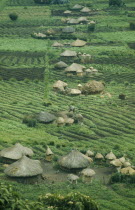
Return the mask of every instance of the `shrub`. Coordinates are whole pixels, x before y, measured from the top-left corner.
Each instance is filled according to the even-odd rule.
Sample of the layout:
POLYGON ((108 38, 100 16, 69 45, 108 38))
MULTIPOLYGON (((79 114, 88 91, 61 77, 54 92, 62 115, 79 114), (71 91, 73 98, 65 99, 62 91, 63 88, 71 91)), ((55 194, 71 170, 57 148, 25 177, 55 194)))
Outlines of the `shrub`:
POLYGON ((122 183, 131 183, 135 184, 135 175, 127 175, 119 173, 114 173, 111 177, 111 178, 110 182, 113 183, 121 182, 122 183))
POLYGON ((64 196, 53 194, 46 194, 45 196, 41 196, 39 197, 39 201, 44 204, 53 209, 64 210, 97 210, 99 209, 97 205, 91 198, 91 197, 84 195, 80 193, 75 193, 73 192, 69 194, 65 196, 64 196))
POLYGON ((13 78, 13 77, 9 79, 9 81, 14 82, 18 81, 15 79, 17 78, 13 78))
POLYGON ((12 21, 16 21, 18 19, 18 15, 15 13, 11 13, 10 15, 9 13, 9 17, 12 21))
POLYGON ((95 23, 92 23, 88 25, 87 31, 89 32, 93 32, 95 29, 95 23))
POLYGON ((134 22, 130 22, 130 28, 131 30, 135 30, 135 20, 134 22))
POLYGON ((123 0, 109 0, 109 6, 116 6, 120 7, 124 5, 123 0))
POLYGON ((26 78, 24 80, 25 83, 30 83, 30 79, 26 78))
POLYGON ((35 127, 37 122, 37 121, 33 115, 28 115, 24 116, 22 123, 28 124, 26 125, 29 127, 35 127))

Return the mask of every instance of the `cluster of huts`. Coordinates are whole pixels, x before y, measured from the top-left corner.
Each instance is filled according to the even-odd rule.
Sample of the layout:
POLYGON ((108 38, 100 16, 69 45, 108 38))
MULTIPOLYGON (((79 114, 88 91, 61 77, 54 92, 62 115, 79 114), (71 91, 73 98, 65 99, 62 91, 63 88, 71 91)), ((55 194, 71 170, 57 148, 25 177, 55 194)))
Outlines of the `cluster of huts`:
MULTIPOLYGON (((72 183, 76 183, 80 176, 81 177, 83 181, 87 181, 91 182, 95 174, 95 172, 91 167, 90 169, 90 164, 94 161, 99 161, 101 164, 104 158, 108 163, 112 165, 122 174, 131 175, 135 175, 135 171, 134 168, 129 161, 130 160, 126 160, 124 156, 120 158, 116 158, 116 157, 112 152, 108 153, 105 157, 100 153, 93 154, 95 153, 89 150, 88 150, 85 155, 77 150, 73 150, 66 155, 59 158, 58 163, 61 169, 64 170, 68 171, 67 179, 72 183), (68 173, 71 172, 73 173, 68 173)), ((33 183, 37 182, 42 176, 43 174, 43 170, 41 162, 42 161, 31 159, 34 153, 33 152, 30 148, 22 146, 20 143, 16 143, 15 145, 0 151, 0 160, 5 163, 7 164, 2 165, 6 167, 7 168, 3 171, 8 177, 15 178, 15 180, 20 181, 26 183, 28 180, 33 183)), ((52 161, 54 154, 48 146, 45 155, 45 160, 48 161, 52 161)))
POLYGON ((71 96, 75 96, 83 94, 87 95, 92 94, 99 93, 103 92, 105 86, 104 85, 102 82, 93 80, 88 82, 83 85, 79 84, 78 83, 77 88, 69 88, 67 83, 64 82, 60 80, 56 81, 53 85, 53 90, 57 92, 64 93, 62 94, 67 94, 71 96))

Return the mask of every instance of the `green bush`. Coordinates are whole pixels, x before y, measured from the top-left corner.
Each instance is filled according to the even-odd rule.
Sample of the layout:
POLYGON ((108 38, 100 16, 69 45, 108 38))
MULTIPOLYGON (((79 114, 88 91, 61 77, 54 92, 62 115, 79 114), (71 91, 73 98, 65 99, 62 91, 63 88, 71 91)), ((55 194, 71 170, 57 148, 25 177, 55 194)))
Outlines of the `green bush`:
POLYGON ((120 7, 124 5, 123 0, 109 0, 109 6, 116 6, 120 7))
POLYGON ((131 30, 135 30, 135 20, 134 22, 130 22, 130 28, 131 30))
POLYGON ((110 182, 113 183, 118 183, 116 182, 125 183, 130 183, 135 184, 135 175, 127 175, 119 173, 114 173, 111 177, 110 182))
POLYGON ((87 28, 88 33, 89 32, 93 32, 95 29, 95 23, 91 23, 93 24, 89 24, 87 28))
POLYGON ((46 194, 45 196, 41 196, 39 197, 39 201, 44 204, 53 209, 58 210, 97 210, 99 209, 97 205, 91 198, 91 197, 84 195, 80 193, 75 193, 73 192, 65 196, 53 194, 46 194))
POLYGON ((9 13, 9 17, 12 21, 16 21, 18 19, 18 15, 15 13, 11 13, 10 15, 9 13))
POLYGON ((22 122, 26 124, 27 124, 28 127, 35 127, 37 122, 37 119, 36 121, 35 116, 31 115, 28 115, 24 116, 24 117, 22 122))

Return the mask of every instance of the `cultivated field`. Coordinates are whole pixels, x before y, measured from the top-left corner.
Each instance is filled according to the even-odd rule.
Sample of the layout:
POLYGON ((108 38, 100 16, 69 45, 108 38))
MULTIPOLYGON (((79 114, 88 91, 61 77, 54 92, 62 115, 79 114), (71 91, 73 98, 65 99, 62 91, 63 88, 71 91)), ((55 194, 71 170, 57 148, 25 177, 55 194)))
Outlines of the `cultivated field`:
MULTIPOLYGON (((135 72, 134 68, 135 64, 135 50, 129 47, 129 43, 135 42, 135 31, 129 29, 129 23, 135 19, 135 2, 132 0, 125 0, 126 7, 118 9, 109 9, 107 0, 99 0, 83 1, 79 0, 77 3, 90 7, 94 11, 87 19, 96 21, 96 27, 94 32, 87 32, 87 24, 73 25, 76 30, 75 37, 87 41, 87 45, 81 48, 71 47, 54 48, 51 46, 56 40, 62 43, 70 43, 74 40, 69 37, 63 39, 58 36, 53 39, 34 39, 31 35, 35 32, 40 32, 44 33, 47 29, 61 29, 67 25, 60 19, 68 17, 63 16, 63 11, 71 9, 76 4, 75 0, 71 0, 70 4, 60 5, 36 5, 33 0, 9 0, 6 5, 1 4, 0 19, 0 150, 18 142, 33 149, 35 153, 34 159, 43 159, 45 155, 46 146, 49 145, 55 155, 53 163, 54 167, 58 168, 56 160, 62 155, 66 154, 75 148, 84 153, 89 149, 91 149, 96 152, 100 152, 105 156, 111 149, 118 158, 125 154, 135 166, 135 72), (46 111, 55 112, 63 110, 68 110, 68 105, 74 105, 80 113, 84 116, 84 125, 75 124, 70 126, 59 127, 55 124, 39 124, 34 128, 29 127, 21 122, 26 114, 35 114, 41 111, 46 111), (92 59, 91 64, 86 63, 86 67, 92 66, 98 70, 99 74, 93 75, 89 77, 67 77, 63 70, 54 68, 54 63, 60 61, 60 53, 68 48, 77 52, 88 53, 92 55, 92 59), (99 95, 82 95, 73 97, 56 93, 52 90, 52 86, 55 81, 59 79, 68 83, 70 87, 76 88, 79 83, 83 84, 92 79, 105 82, 105 91, 110 93, 111 97, 99 95), (47 52, 50 60, 49 89, 49 99, 53 104, 47 107, 43 105, 45 86, 44 80, 45 70, 45 60, 47 52), (17 21, 11 21, 8 15, 13 12, 19 15, 17 21), (119 94, 126 94, 126 100, 119 99, 119 94)), ((101 175, 90 184, 86 184, 79 181, 76 186, 69 185, 69 183, 62 178, 57 181, 49 181, 36 185, 24 185, 20 183, 12 182, 24 198, 32 200, 36 199, 39 195, 47 193, 56 193, 65 194, 71 191, 80 192, 91 196, 97 202, 101 209, 112 210, 135 210, 135 185, 119 183, 113 184, 104 183, 102 172, 101 175)), ((0 168, 0 179, 9 183, 3 172, 4 167, 1 163, 0 168)), ((75 13, 69 17, 77 18, 80 14, 75 13)), ((102 168, 102 166, 93 165, 91 166, 97 168, 102 168)), ((72 64, 69 59, 68 64, 72 64)))

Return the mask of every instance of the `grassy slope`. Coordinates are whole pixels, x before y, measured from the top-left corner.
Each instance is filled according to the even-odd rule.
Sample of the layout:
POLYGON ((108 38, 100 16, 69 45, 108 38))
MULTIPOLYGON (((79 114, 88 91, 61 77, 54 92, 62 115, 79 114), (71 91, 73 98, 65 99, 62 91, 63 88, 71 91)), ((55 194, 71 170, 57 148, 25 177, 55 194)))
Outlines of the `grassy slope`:
MULTIPOLYGON (((71 148, 77 148, 82 151, 86 151, 89 147, 95 151, 100 151, 105 154, 112 149, 116 155, 120 156, 125 153, 132 161, 135 165, 134 126, 135 117, 134 113, 135 107, 134 91, 135 93, 134 73, 135 55, 134 50, 127 47, 127 42, 133 41, 135 32, 128 29, 128 22, 134 18, 127 16, 127 11, 124 10, 113 13, 110 11, 101 11, 98 15, 91 17, 98 22, 95 33, 87 35, 87 40, 92 44, 81 49, 74 49, 77 51, 87 52, 92 54, 94 58, 92 65, 97 68, 103 74, 93 78, 106 81, 106 90, 112 94, 112 99, 102 98, 98 95, 85 97, 83 96, 72 98, 68 96, 64 96, 50 92, 50 98, 54 104, 46 109, 42 104, 44 85, 41 81, 37 84, 33 82, 28 83, 22 82, 1 81, 0 84, 0 142, 0 149, 9 146, 18 141, 33 148, 35 152, 34 158, 40 158, 44 157, 44 149, 48 143, 57 156, 68 153, 71 148), (39 125, 35 128, 29 128, 22 123, 23 115, 29 113, 36 113, 42 110, 59 110, 68 109, 69 104, 74 104, 85 117, 84 123, 84 127, 78 126, 59 128, 54 125, 39 125), (126 101, 119 101, 118 96, 120 93, 124 93, 128 96, 126 101)), ((5 52, 1 54, 0 63, 11 68, 11 72, 14 68, 27 67, 31 68, 39 66, 44 67, 44 53, 46 49, 46 45, 51 45, 54 41, 39 40, 35 40, 31 38, 30 34, 34 31, 44 30, 48 27, 49 28, 61 23, 59 16, 50 18, 50 14, 49 7, 32 6, 32 1, 24 0, 15 1, 10 1, 9 6, 4 9, 0 16, 0 49, 5 52), (19 14, 19 20, 15 23, 11 22, 6 15, 13 11, 19 14), (31 55, 26 59, 24 52, 38 53, 39 60, 31 55), (21 51, 20 55, 9 53, 11 52, 21 51), (28 5, 27 9, 23 7, 28 5)), ((98 202, 102 209, 130 209, 134 209, 134 197, 135 191, 133 187, 120 184, 116 184, 108 188, 98 181, 94 181, 93 184, 86 185, 79 183, 75 189, 65 183, 49 185, 27 186, 17 185, 18 189, 24 198, 35 199, 40 193, 55 192, 66 193, 72 190, 79 191, 92 196, 98 202), (33 198, 33 191, 36 191, 33 198)), ((57 71, 52 68, 51 73, 51 81, 50 86, 57 79, 62 79, 70 84, 71 87, 76 87, 78 83, 82 83, 90 79, 74 78, 74 83, 72 78, 66 78, 63 72, 59 70, 57 71)), ((105 9, 108 3, 102 1, 94 1, 94 8, 105 9)), ((62 49, 55 50, 51 48, 51 52, 56 60, 62 49)), ((78 31, 87 29, 85 25, 76 27, 78 31)), ((130 7, 135 7, 135 3, 131 1, 126 4, 130 7)), ((82 31, 77 35, 82 36, 82 31)))

